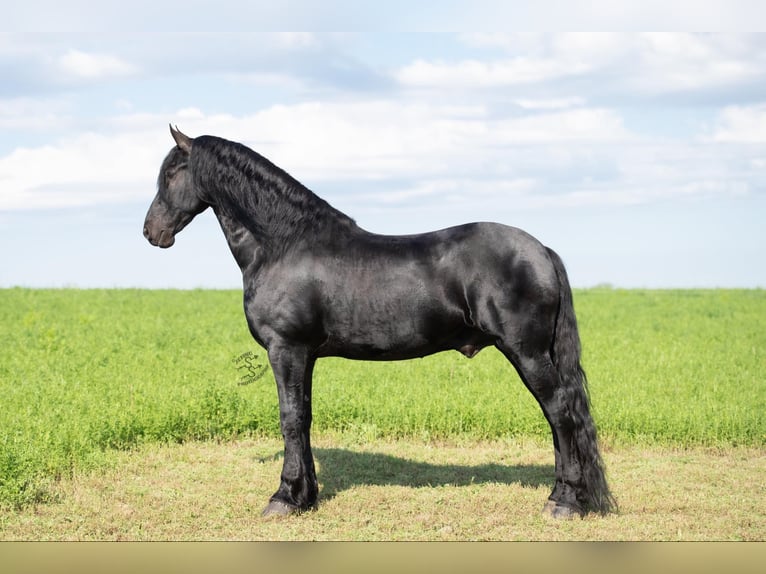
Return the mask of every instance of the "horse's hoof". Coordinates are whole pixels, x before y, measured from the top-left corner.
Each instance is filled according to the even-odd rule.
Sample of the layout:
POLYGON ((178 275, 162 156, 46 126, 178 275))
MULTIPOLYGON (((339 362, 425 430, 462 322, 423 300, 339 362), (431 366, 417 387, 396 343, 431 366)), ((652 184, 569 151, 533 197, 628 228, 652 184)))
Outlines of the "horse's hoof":
POLYGON ((285 516, 296 514, 300 512, 299 508, 278 500, 272 500, 264 509, 261 515, 262 517, 285 516))
POLYGON ((570 520, 576 518, 583 518, 584 513, 571 507, 563 505, 551 500, 548 500, 543 507, 542 514, 551 518, 563 520, 570 520))

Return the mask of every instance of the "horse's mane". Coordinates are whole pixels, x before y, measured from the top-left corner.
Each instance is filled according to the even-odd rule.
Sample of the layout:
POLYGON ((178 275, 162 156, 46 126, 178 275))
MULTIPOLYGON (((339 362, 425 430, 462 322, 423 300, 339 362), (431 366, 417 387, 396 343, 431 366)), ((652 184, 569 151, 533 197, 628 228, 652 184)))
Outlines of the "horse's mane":
POLYGON ((331 206, 287 173, 256 152, 241 144, 212 136, 201 136, 194 139, 191 156, 190 165, 195 184, 202 192, 210 203, 238 221, 250 230, 259 242, 270 251, 284 251, 300 240, 318 242, 331 239, 342 231, 357 228, 354 220, 331 206))

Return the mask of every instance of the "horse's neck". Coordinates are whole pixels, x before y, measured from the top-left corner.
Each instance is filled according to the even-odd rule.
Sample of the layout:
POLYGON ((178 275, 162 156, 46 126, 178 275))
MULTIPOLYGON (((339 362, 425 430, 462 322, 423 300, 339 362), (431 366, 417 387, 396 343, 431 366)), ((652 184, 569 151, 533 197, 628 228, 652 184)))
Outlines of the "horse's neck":
POLYGON ((252 233, 244 226, 234 219, 214 208, 216 216, 223 231, 232 254, 243 273, 250 267, 256 264, 258 255, 259 245, 252 233))

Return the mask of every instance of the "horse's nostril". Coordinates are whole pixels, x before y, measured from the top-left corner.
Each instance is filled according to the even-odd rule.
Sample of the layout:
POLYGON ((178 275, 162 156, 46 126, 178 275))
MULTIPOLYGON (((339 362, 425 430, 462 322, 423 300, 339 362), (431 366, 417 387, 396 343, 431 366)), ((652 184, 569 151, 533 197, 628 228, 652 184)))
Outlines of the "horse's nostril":
POLYGON ((145 225, 143 228, 143 233, 144 237, 148 239, 149 237, 149 231, 147 227, 145 225))

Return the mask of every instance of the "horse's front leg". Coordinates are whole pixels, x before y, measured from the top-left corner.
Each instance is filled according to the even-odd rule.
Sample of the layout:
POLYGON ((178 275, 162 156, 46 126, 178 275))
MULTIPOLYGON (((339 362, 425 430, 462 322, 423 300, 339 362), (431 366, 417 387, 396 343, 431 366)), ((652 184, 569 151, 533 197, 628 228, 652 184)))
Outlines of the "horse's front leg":
POLYGON ((306 348, 284 344, 272 344, 269 349, 269 358, 277 384, 280 409, 280 420, 281 430, 284 440, 284 458, 280 486, 263 512, 263 516, 291 514, 309 509, 316 504, 318 488, 313 458, 310 443, 310 427, 312 418, 311 405, 311 390, 314 359, 306 348))

